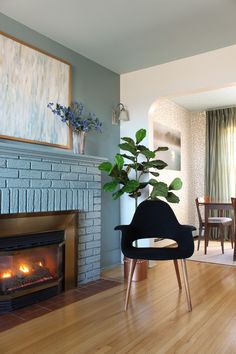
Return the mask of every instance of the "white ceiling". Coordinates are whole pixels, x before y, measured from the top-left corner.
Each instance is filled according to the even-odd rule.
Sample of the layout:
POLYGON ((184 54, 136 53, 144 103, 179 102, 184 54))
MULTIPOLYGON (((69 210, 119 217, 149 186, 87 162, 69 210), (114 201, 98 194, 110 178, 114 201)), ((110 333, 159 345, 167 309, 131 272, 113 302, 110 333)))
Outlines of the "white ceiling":
POLYGON ((171 100, 183 107, 191 111, 202 111, 214 109, 218 109, 227 107, 236 106, 236 85, 231 87, 227 87, 215 90, 191 94, 184 96, 172 97, 171 100))
POLYGON ((236 7, 236 0, 120 0, 0 0, 0 11, 6 15, 75 51, 117 73, 123 73, 155 65, 219 48, 231 45, 236 43, 236 23, 235 19, 236 7))

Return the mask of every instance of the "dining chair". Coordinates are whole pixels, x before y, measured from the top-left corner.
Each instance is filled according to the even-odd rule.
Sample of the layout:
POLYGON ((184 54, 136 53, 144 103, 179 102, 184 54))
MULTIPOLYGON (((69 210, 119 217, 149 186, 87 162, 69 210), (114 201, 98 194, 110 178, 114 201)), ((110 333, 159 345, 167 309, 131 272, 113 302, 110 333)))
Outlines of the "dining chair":
POLYGON ((234 236, 233 235, 234 242, 234 246, 233 261, 236 261, 236 197, 232 197, 231 200, 234 212, 234 234, 233 232, 234 236))
POLYGON ((134 271, 138 259, 155 260, 173 260, 179 287, 181 290, 181 281, 178 266, 178 259, 181 260, 185 290, 187 299, 188 309, 190 312, 192 308, 185 258, 191 257, 194 251, 194 245, 192 231, 196 230, 195 227, 188 225, 180 225, 172 209, 166 202, 159 200, 147 200, 139 204, 139 205, 130 224, 128 225, 119 225, 114 229, 122 231, 121 244, 121 249, 125 257, 131 258, 125 302, 125 310, 127 310, 128 306, 131 284, 134 271), (134 241, 145 238, 154 238, 158 237, 175 240, 177 247, 158 248, 156 247, 136 247, 133 245, 134 241))
MULTIPOLYGON (((207 223, 208 229, 215 228, 219 231, 221 243, 222 254, 224 254, 224 244, 225 232, 225 228, 229 229, 231 243, 232 249, 233 247, 233 222, 232 218, 227 217, 223 216, 224 210, 218 210, 220 216, 208 217, 207 223)), ((203 197, 199 197, 195 199, 195 200, 199 222, 198 244, 197 249, 199 251, 201 238, 205 238, 205 233, 202 237, 203 231, 205 231, 206 223, 204 219, 205 206, 204 203, 206 204, 210 202, 210 200, 209 196, 205 196, 203 197)), ((206 247, 209 245, 208 244, 208 240, 207 239, 207 243, 206 247)), ((206 254, 206 249, 205 247, 205 252, 206 254)))

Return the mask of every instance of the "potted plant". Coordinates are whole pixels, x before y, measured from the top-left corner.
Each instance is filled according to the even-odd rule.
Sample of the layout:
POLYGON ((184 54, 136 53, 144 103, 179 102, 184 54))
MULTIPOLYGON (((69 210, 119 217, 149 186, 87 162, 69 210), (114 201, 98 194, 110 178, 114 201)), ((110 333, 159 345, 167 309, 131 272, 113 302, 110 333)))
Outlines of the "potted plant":
POLYGON ((126 193, 134 200, 136 210, 138 203, 138 199, 142 194, 145 189, 149 188, 149 195, 147 199, 153 199, 161 197, 165 198, 170 203, 179 203, 179 198, 173 191, 178 190, 182 188, 182 182, 180 178, 176 178, 168 185, 164 182, 158 180, 160 170, 164 169, 167 165, 165 162, 156 158, 159 151, 164 151, 168 150, 168 147, 158 147, 156 150, 152 151, 145 146, 140 144, 146 136, 146 129, 139 129, 135 135, 135 140, 129 137, 124 137, 120 139, 124 142, 118 145, 121 150, 125 151, 125 153, 118 153, 115 155, 114 162, 104 162, 99 165, 100 170, 108 174, 112 178, 111 182, 105 183, 103 186, 103 190, 107 192, 111 192, 113 200, 117 199, 126 193), (154 178, 149 178, 151 174, 154 178))

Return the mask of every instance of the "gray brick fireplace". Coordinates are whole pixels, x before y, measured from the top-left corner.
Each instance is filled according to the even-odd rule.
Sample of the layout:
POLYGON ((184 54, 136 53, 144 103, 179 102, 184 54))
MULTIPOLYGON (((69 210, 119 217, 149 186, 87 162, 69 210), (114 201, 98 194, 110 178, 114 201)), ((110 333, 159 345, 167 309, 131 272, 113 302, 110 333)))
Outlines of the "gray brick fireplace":
POLYGON ((0 142, 0 214, 6 214, 44 212, 72 210, 78 210, 78 283, 85 283, 99 278, 101 268, 100 264, 101 248, 101 176, 98 166, 104 159, 97 157, 82 155, 75 155, 70 150, 50 149, 46 150, 40 147, 27 147, 12 143, 11 144, 0 142))

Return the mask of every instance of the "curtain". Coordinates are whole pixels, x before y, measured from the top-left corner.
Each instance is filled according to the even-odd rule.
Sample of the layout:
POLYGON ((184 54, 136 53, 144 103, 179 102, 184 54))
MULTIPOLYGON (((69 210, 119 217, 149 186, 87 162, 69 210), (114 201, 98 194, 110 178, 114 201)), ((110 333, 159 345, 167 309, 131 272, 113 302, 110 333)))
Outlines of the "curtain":
POLYGON ((236 197, 236 108, 227 108, 225 109, 215 110, 207 112, 206 143, 206 195, 209 195, 211 199, 218 201, 223 201, 230 202, 232 197, 236 197))

